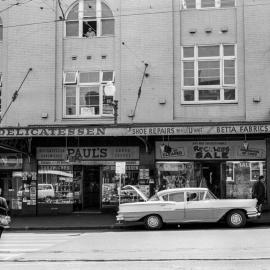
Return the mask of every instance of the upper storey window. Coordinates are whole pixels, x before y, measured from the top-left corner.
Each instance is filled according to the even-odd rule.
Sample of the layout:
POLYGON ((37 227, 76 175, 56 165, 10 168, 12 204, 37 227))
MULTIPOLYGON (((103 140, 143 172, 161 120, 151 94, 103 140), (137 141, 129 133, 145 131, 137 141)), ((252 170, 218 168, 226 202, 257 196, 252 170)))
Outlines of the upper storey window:
POLYGON ((182 103, 185 104, 212 103, 233 103, 237 102, 237 91, 236 84, 237 86, 236 69, 236 45, 232 44, 224 44, 222 45, 218 45, 186 46, 182 48, 182 103))
POLYGON ((105 36, 114 34, 114 20, 112 12, 108 6, 100 0, 79 0, 71 9, 68 13, 66 21, 66 37, 86 37, 105 36))
POLYGON ((193 9, 198 8, 196 9, 213 8, 217 8, 234 7, 235 5, 235 0, 181 0, 182 2, 182 9, 193 9))
POLYGON ((0 19, 0 41, 4 40, 3 39, 3 25, 1 17, 0 19))

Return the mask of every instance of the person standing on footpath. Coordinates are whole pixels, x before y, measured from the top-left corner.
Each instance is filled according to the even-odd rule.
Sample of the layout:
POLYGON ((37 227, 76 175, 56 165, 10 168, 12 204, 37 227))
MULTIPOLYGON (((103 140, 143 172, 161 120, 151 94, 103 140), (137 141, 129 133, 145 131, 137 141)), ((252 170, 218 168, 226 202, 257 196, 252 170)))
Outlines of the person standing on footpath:
POLYGON ((264 181, 264 177, 262 174, 260 177, 259 175, 258 181, 253 185, 252 192, 252 198, 256 198, 257 200, 257 207, 259 212, 263 211, 262 210, 262 205, 265 199, 266 191, 266 190, 265 186, 263 182, 264 181))
MULTIPOLYGON (((8 207, 7 203, 5 198, 1 196, 2 192, 2 190, 0 187, 0 215, 7 215, 8 207)), ((1 223, 0 226, 0 239, 4 230, 4 226, 1 226, 1 223)))

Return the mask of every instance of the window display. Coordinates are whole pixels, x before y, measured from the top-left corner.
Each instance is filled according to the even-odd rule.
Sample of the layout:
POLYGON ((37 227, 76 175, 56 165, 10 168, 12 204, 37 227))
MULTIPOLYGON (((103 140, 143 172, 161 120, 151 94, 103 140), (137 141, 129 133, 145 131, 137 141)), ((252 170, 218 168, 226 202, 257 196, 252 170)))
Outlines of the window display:
POLYGON ((158 181, 160 186, 165 179, 166 184, 166 188, 171 188, 192 187, 196 187, 198 182, 194 180, 194 163, 192 162, 157 162, 156 164, 158 175, 158 181))
POLYGON ((73 174, 72 165, 40 165, 38 172, 38 203, 48 203, 61 204, 66 203, 68 204, 73 203, 74 198, 73 195, 73 174))
POLYGON ((255 181, 257 181, 260 175, 266 175, 266 163, 263 161, 230 161, 226 163, 226 198, 251 198, 251 193, 252 187, 255 181))
MULTIPOLYGON (((104 166, 102 173, 102 208, 117 206, 119 203, 119 191, 120 189, 119 184, 120 176, 115 173, 115 166, 104 166)), ((138 165, 126 165, 126 174, 121 176, 121 188, 127 185, 133 185, 137 187, 144 193, 148 193, 145 183, 140 183, 139 178, 139 170, 138 165)), ((136 196, 133 196, 134 193, 126 191, 121 192, 121 202, 137 201, 136 196)))

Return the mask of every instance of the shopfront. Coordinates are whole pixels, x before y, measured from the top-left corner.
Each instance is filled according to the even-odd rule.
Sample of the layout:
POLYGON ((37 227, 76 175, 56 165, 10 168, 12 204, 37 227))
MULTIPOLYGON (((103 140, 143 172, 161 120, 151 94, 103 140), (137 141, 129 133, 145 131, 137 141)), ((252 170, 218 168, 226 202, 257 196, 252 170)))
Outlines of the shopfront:
POLYGON ((258 179, 259 175, 266 175, 266 142, 263 140, 250 140, 248 141, 173 141, 168 143, 160 142, 156 142, 156 167, 158 175, 158 181, 160 182, 165 179, 168 188, 181 187, 208 187, 218 198, 250 198, 253 184, 258 179))
POLYGON ((117 207, 119 199, 119 176, 115 172, 115 163, 118 161, 126 161, 126 173, 122 177, 121 185, 134 184, 138 181, 139 167, 139 147, 101 147, 57 147, 53 148, 43 147, 38 147, 36 155, 38 163, 37 175, 38 187, 37 193, 38 211, 39 214, 46 214, 54 212, 61 213, 69 213, 73 211, 82 211, 117 207))

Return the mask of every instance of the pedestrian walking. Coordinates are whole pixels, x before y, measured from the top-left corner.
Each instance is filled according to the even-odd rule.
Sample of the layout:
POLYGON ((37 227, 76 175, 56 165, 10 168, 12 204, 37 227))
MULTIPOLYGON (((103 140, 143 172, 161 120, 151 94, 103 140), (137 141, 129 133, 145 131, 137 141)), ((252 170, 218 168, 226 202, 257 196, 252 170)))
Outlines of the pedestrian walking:
MULTIPOLYGON (((7 215, 8 207, 6 200, 3 196, 2 198, 2 190, 0 187, 0 215, 6 216, 7 215)), ((0 225, 0 239, 4 230, 4 225, 1 225, 1 222, 0 225)))
POLYGON ((264 181, 264 177, 262 174, 260 177, 259 175, 258 181, 253 185, 252 190, 252 198, 256 198, 257 200, 257 207, 259 212, 263 211, 262 210, 262 205, 265 199, 266 191, 266 190, 265 186, 263 182, 264 181))

